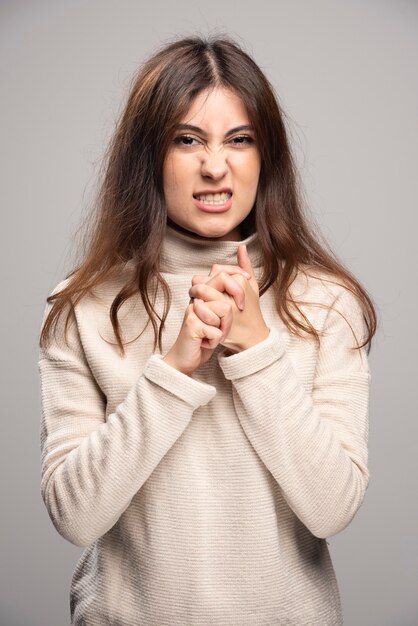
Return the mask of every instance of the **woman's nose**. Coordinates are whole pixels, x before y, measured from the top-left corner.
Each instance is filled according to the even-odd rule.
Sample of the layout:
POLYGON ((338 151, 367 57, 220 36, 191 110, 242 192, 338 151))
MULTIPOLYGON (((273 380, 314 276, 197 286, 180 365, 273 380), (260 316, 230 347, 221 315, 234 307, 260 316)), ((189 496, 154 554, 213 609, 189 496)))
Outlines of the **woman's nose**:
POLYGON ((209 177, 215 179, 219 179, 225 176, 228 171, 228 164, 224 154, 222 150, 208 154, 207 154, 202 158, 201 167, 201 172, 202 176, 209 177))

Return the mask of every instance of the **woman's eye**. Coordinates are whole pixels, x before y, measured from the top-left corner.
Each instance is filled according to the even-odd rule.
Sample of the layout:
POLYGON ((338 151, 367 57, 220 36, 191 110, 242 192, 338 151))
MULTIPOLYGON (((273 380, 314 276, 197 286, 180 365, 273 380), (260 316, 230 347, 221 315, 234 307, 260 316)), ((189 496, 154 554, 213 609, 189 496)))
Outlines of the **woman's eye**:
POLYGON ((174 140, 174 143, 180 145, 184 145, 189 146, 194 145, 190 142, 197 141, 199 141, 198 140, 191 136, 185 135, 179 135, 181 136, 177 136, 174 140))
MULTIPOLYGON (((199 140, 192 136, 186 135, 178 135, 174 140, 174 144, 182 146, 193 146, 197 144, 202 143, 199 140), (197 142, 194 145, 193 142, 197 142)), ((235 137, 230 140, 233 144, 239 146, 244 145, 248 145, 254 143, 254 138, 248 135, 241 135, 235 137)))
POLYGON ((250 144, 254 142, 254 139, 250 136, 246 135, 242 135, 240 136, 235 137, 231 140, 234 142, 236 142, 237 145, 243 145, 247 143, 250 144))

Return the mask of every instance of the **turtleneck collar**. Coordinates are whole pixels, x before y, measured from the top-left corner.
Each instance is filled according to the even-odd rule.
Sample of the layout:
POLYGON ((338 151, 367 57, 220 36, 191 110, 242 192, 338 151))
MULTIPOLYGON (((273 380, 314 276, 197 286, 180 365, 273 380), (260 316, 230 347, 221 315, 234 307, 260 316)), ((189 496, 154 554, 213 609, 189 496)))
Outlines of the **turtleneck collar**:
POLYGON ((238 247, 241 243, 245 243, 254 269, 262 267, 262 254, 257 231, 239 241, 232 241, 198 238, 176 229, 169 224, 167 224, 160 257, 160 271, 170 273, 181 273, 190 272, 198 274, 208 273, 214 264, 238 265, 237 254, 238 247))

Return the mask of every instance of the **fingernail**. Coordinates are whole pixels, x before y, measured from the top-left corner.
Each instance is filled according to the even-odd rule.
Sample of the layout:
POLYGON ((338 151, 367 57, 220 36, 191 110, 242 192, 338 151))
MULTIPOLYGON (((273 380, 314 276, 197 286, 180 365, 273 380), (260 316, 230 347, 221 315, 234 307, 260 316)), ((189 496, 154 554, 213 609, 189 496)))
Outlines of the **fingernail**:
POLYGON ((245 271, 246 272, 244 272, 248 279, 249 278, 251 277, 250 273, 245 271))

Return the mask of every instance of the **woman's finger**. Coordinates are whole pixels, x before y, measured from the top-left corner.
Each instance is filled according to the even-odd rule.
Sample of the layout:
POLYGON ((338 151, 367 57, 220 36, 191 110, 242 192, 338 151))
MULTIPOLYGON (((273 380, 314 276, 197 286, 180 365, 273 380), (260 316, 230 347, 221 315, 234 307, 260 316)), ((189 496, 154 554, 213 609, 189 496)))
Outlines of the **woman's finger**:
POLYGON ((223 292, 228 293, 235 300, 237 307, 241 310, 243 310, 245 305, 245 293, 243 287, 232 277, 222 272, 216 275, 206 283, 199 283, 192 286, 189 290, 189 294, 191 298, 197 297, 206 301, 211 300, 220 300, 224 299, 223 292))
POLYGON ((210 274, 207 276, 200 275, 196 275, 192 277, 192 284, 205 283, 207 282, 217 274, 223 272, 231 275, 239 273, 249 279, 251 275, 240 267, 236 265, 235 266, 221 265, 213 265, 210 274), (215 272, 214 268, 217 268, 215 272))
POLYGON ((202 348, 208 348, 212 349, 217 347, 217 346, 223 338, 223 334, 221 330, 211 325, 207 325, 203 323, 202 326, 201 331, 204 337, 202 340, 201 345, 202 348))
POLYGON ((232 322, 232 312, 230 303, 225 300, 219 301, 209 301, 205 302, 200 299, 196 298, 192 301, 198 305, 193 307, 195 314, 204 322, 208 323, 207 318, 203 318, 202 311, 204 316, 209 310, 216 316, 217 322, 215 325, 219 327, 223 333, 223 337, 226 337, 229 333, 232 322))
POLYGON ((247 278, 251 278, 251 274, 247 270, 243 268, 239 265, 226 265, 214 264, 211 269, 209 274, 210 278, 217 274, 222 272, 226 272, 230 274, 237 273, 242 273, 247 278))
POLYGON ((194 308, 195 312, 202 321, 209 325, 219 327, 221 322, 221 318, 216 314, 210 306, 201 299, 196 298, 193 300, 194 308))

